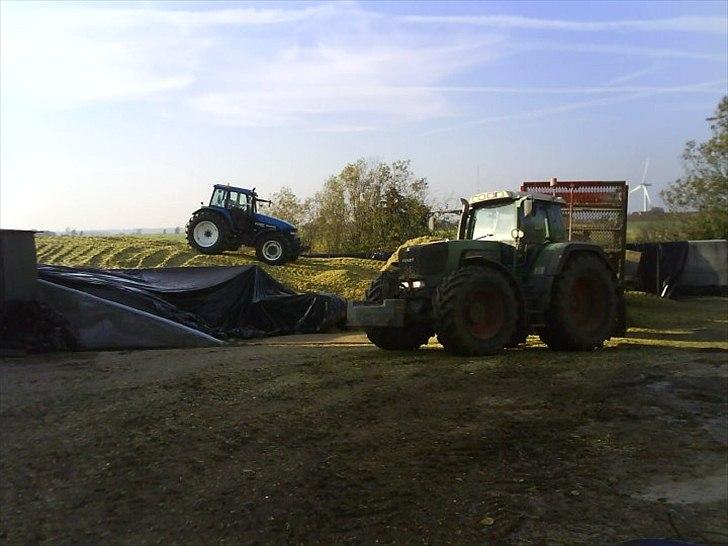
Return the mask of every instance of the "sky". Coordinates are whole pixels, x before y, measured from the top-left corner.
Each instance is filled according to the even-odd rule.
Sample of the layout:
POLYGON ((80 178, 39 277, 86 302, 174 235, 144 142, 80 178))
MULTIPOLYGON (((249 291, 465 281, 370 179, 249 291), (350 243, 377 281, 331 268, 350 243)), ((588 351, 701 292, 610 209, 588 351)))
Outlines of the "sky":
MULTIPOLYGON (((415 173, 428 179, 434 201, 442 202, 490 189, 516 189, 522 180, 569 179, 625 180, 638 186, 649 158, 646 180, 657 205, 659 190, 682 174, 680 154, 687 139, 703 140, 710 134, 706 120, 728 88, 728 2, 351 2, 313 3, 75 2, 28 3, 0 2, 0 227, 24 229, 108 229, 183 226, 199 202, 208 200, 214 182, 256 188, 265 197, 286 185, 301 197, 312 195, 328 177, 359 158, 388 161, 410 159, 415 173)), ((635 193, 630 209, 640 208, 635 193)))

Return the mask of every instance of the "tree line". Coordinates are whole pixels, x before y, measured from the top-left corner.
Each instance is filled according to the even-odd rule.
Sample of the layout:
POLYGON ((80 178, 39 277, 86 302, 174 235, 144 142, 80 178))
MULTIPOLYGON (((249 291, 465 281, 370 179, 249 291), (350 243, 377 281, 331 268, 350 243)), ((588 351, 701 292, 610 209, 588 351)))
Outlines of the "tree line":
POLYGON ((707 119, 712 135, 704 142, 698 143, 693 140, 687 142, 682 157, 686 174, 660 193, 670 212, 687 212, 681 221, 676 223, 666 230, 664 237, 669 240, 684 239, 728 239, 728 96, 724 96, 719 103, 713 116, 707 119))
POLYGON ((288 187, 282 188, 271 197, 270 213, 297 226, 303 240, 310 244, 313 251, 334 253, 367 252, 374 250, 390 250, 398 247, 402 242, 428 233, 428 221, 432 208, 427 179, 414 175, 409 161, 401 160, 390 163, 382 162, 372 162, 362 159, 347 165, 337 174, 330 176, 319 191, 312 197, 301 199, 288 187))

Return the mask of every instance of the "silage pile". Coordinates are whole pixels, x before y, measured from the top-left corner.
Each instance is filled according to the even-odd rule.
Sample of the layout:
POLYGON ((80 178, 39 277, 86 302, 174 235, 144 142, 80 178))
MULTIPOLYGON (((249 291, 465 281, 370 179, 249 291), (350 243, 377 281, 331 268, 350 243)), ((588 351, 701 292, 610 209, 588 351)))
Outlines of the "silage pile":
POLYGON ((438 237, 429 235, 411 239, 405 242, 396 249, 387 261, 381 268, 380 271, 388 271, 396 261, 399 251, 404 248, 444 240, 442 237, 438 237))
POLYGON ((245 247, 237 251, 215 256, 200 255, 193 251, 182 237, 166 236, 82 237, 39 237, 36 241, 39 263, 77 267, 98 267, 107 269, 128 268, 133 269, 165 267, 258 265, 275 278, 298 292, 330 292, 349 299, 362 299, 365 291, 378 272, 390 268, 401 248, 442 240, 442 238, 429 235, 408 240, 398 248, 383 266, 381 261, 358 258, 300 258, 295 262, 280 266, 270 266, 257 261, 254 249, 245 247))
POLYGON ((38 263, 76 267, 93 267, 107 269, 137 269, 167 267, 257 265, 282 283, 298 292, 329 292, 351 299, 360 299, 381 266, 381 261, 357 258, 300 258, 295 262, 280 266, 271 266, 258 261, 252 248, 244 247, 237 251, 214 256, 198 254, 190 248, 181 236, 103 236, 49 237, 36 238, 38 263))

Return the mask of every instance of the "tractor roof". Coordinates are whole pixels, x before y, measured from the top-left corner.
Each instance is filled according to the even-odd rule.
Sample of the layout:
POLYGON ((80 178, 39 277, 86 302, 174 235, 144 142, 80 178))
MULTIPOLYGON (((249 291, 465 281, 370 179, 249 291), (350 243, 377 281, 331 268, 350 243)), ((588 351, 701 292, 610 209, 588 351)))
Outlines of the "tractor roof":
POLYGON ((477 194, 471 197, 469 201, 471 205, 474 205, 488 202, 505 201, 513 201, 528 198, 536 200, 550 202, 563 205, 565 202, 562 198, 546 194, 505 190, 494 191, 477 194))
POLYGON ((226 184, 215 184, 214 187, 216 189, 225 189, 239 192, 245 194, 252 195, 256 194, 254 190, 237 187, 226 184))

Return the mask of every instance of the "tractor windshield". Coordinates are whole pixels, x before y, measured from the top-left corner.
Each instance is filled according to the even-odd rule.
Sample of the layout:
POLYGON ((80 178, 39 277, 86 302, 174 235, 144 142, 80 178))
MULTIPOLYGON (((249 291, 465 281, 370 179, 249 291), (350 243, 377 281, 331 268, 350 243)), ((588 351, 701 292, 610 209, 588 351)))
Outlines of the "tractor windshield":
POLYGON ((216 188, 213 192, 212 197, 210 202, 210 206, 224 207, 225 205, 226 194, 226 190, 220 188, 216 188))
POLYGON ((469 239, 484 239, 502 241, 512 240, 511 231, 517 226, 516 209, 512 201, 479 207, 473 213, 471 220, 469 234, 469 239))

